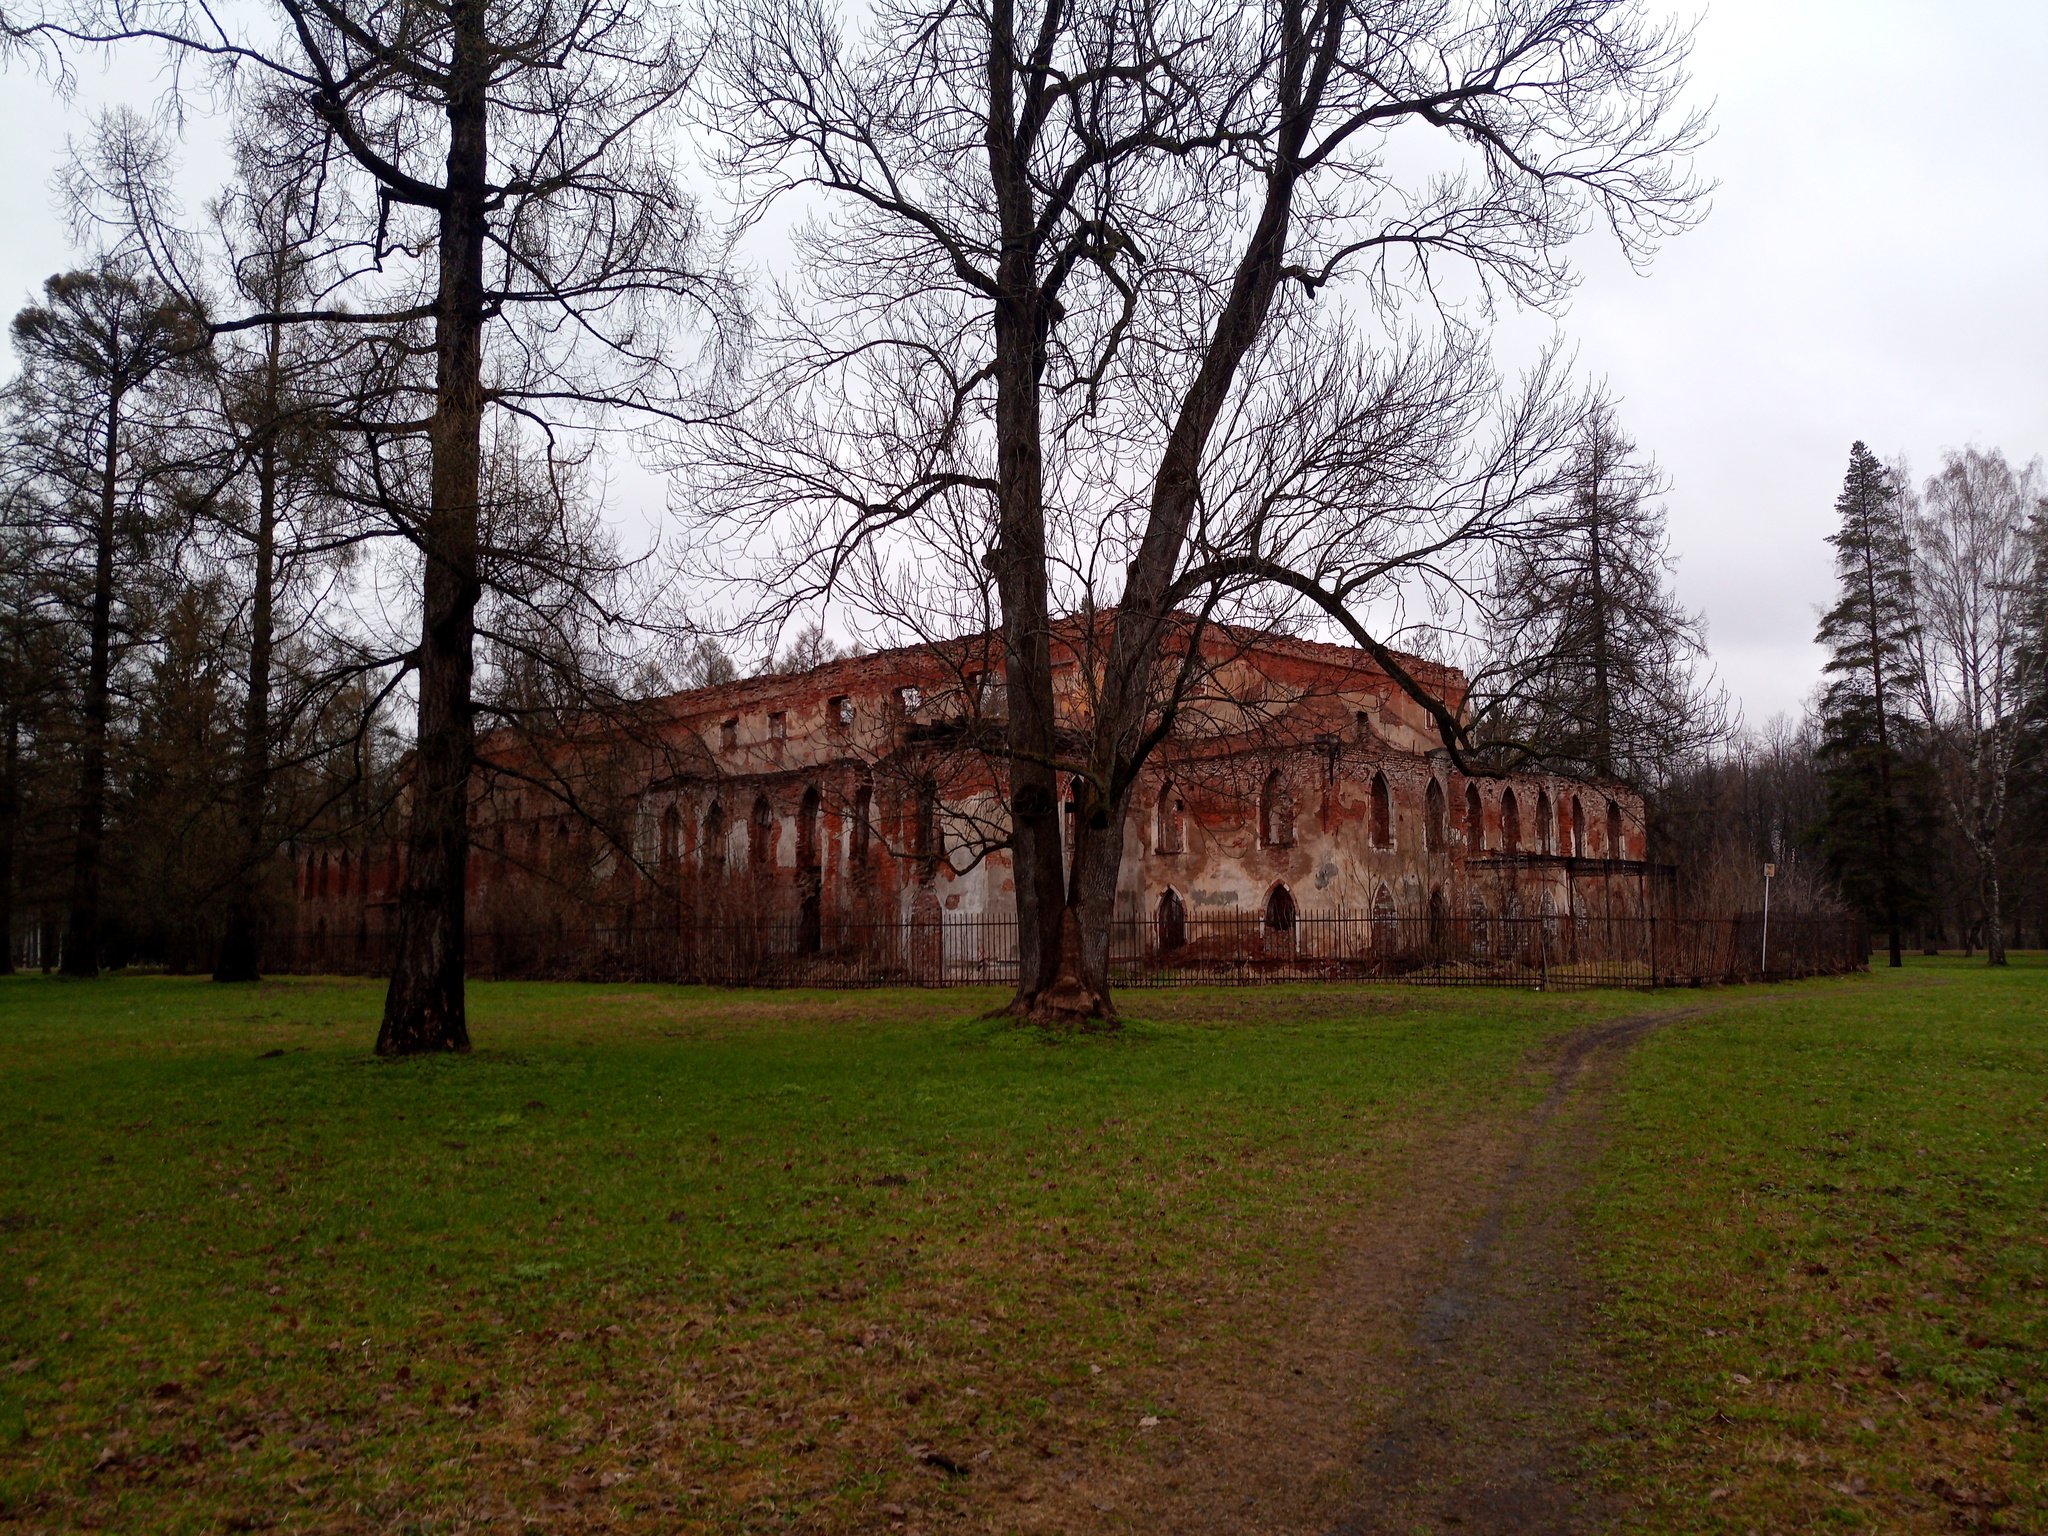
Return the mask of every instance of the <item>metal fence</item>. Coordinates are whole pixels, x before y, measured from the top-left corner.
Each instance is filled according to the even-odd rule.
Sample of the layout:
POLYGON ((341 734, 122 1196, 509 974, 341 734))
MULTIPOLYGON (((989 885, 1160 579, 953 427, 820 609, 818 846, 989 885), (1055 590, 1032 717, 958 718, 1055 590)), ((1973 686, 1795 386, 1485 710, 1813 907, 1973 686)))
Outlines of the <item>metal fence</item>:
MULTIPOLYGON (((1189 916, 1177 922, 1123 921, 1112 925, 1111 985, 1124 988, 1373 979, 1410 985, 1643 988, 1790 979, 1868 969, 1868 931, 1854 918, 1775 916, 1766 928, 1759 913, 1717 918, 1602 916, 1412 918, 1338 910, 1301 912, 1283 926, 1255 916, 1189 916)), ((758 923, 698 926, 690 930, 636 926, 531 929, 471 928, 468 944, 468 974, 481 979, 629 980, 773 987, 822 987, 1014 985, 1018 976, 1015 920, 944 916, 890 923, 758 923)), ((384 974, 388 969, 387 935, 300 935, 272 956, 270 970, 308 974, 384 974)))

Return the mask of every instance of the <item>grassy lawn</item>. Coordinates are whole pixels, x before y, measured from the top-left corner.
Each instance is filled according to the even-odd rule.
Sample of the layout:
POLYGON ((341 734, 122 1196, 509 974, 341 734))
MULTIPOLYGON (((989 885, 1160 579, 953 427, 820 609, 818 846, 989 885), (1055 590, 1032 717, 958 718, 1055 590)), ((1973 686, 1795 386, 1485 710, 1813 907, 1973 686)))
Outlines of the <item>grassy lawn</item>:
MULTIPOLYGON (((1175 1404, 1145 1396, 1148 1366, 1193 1352, 1254 1346, 1262 1317, 1319 1263, 1330 1215, 1398 1179, 1402 1158, 1461 1117, 1510 1109, 1530 1087, 1513 1067, 1537 1041, 1590 1019, 1640 1010, 1640 996, 1274 988, 1139 996, 1122 1036, 1055 1043, 976 1018, 995 998, 967 993, 774 994, 506 983, 473 988, 474 1057, 385 1063, 368 1055, 381 994, 365 983, 292 980, 234 989, 167 977, 0 981, 0 1514, 10 1529, 442 1531, 506 1520, 506 1530, 830 1529, 988 1521, 1058 1451, 1114 1449, 1175 1404)), ((1915 1183, 1981 1221, 1978 1191, 1915 1183)), ((1943 1130, 1929 1157, 1980 1156, 1943 1130)))
POLYGON ((1596 1208, 1616 1306, 1610 1318, 1636 1404, 1605 1448, 1607 1474, 1636 1510, 1628 1528, 1655 1531, 2048 1529, 2048 1080, 2048 962, 2029 954, 2001 973, 1955 959, 1912 960, 1903 972, 1806 986, 1646 1040, 1627 1070, 1596 1208))

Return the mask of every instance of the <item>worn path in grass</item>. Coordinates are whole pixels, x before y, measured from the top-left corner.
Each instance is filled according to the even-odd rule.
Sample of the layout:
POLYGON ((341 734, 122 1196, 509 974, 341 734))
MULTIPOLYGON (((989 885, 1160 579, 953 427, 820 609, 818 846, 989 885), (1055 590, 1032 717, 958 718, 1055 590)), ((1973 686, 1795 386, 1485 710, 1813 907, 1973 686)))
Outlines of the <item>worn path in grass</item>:
POLYGON ((1606 1511, 1583 1475, 1580 1452, 1617 1385, 1592 1336, 1597 1291, 1580 1254, 1587 1181, 1616 1067, 1630 1047, 1651 1029, 1718 1010, 1699 1006, 1651 1011, 1583 1028, 1532 1057, 1527 1070, 1548 1080, 1548 1091, 1517 1121, 1477 1120, 1424 1154, 1400 1193, 1361 1216, 1330 1279, 1308 1300, 1295 1331, 1263 1364, 1236 1377, 1221 1375, 1189 1392, 1184 1431, 1166 1424, 1152 1455, 1076 1490, 1072 1525, 1122 1508, 1140 1528, 1220 1536, 1306 1533, 1363 1536, 1452 1526, 1465 1533, 1570 1532, 1594 1527, 1606 1511))

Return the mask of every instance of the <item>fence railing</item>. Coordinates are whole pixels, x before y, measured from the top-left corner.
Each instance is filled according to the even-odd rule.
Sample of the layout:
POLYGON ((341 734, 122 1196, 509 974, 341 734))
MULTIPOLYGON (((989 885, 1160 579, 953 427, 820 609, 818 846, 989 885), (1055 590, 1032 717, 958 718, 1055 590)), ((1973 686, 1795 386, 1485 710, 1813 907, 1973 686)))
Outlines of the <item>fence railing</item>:
MULTIPOLYGON (((1122 988, 1372 979, 1413 985, 1636 988, 1787 979, 1868 969, 1870 939, 1860 920, 1831 917, 1773 917, 1767 935, 1758 913, 1726 917, 1550 916, 1429 919, 1339 911, 1303 911, 1280 927, 1256 916, 1189 916, 1177 922, 1121 921, 1112 927, 1109 962, 1112 986, 1122 988)), ((887 923, 833 921, 699 925, 689 930, 624 925, 575 928, 471 928, 468 943, 468 974, 481 979, 637 980, 750 986, 819 987, 1014 985, 1018 976, 1015 920, 947 916, 887 923)), ((306 974, 386 974, 388 934, 300 934, 275 946, 268 969, 306 974)))

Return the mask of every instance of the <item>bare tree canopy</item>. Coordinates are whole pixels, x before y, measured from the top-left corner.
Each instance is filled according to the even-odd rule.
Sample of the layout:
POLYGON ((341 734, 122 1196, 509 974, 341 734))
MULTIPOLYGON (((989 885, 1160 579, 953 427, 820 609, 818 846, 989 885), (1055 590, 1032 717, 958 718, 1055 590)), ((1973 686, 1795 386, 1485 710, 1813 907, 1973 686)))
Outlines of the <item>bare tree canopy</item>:
POLYGON ((788 193, 824 200, 800 235, 802 263, 757 335, 757 366, 717 433, 689 443, 720 566, 750 571, 767 622, 831 600, 902 635, 994 618, 1004 641, 1007 772, 1023 963, 1017 1011, 1059 1021, 1106 1016, 1107 931, 1129 793, 1199 669, 1158 661, 1200 655, 1199 626, 1213 619, 1331 625, 1364 646, 1435 716, 1454 751, 1467 744, 1456 711, 1409 673, 1370 618, 1392 602, 1454 596, 1486 543, 1559 484, 1573 419, 1554 361, 1513 390, 1493 377, 1483 325, 1497 302, 1550 306, 1570 291, 1569 242, 1598 223, 1637 261, 1699 211, 1686 163, 1703 125, 1677 107, 1688 35, 1601 0, 1546 6, 1406 0, 1283 0, 1237 8, 1102 0, 941 8, 884 3, 853 19, 815 0, 747 0, 718 7, 701 124, 754 216, 788 193), (1104 613, 1080 734, 1056 718, 1051 657, 1057 615, 1104 613), (1066 779, 1077 785, 1077 844, 1064 870, 1057 808, 1066 779))

